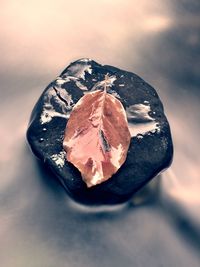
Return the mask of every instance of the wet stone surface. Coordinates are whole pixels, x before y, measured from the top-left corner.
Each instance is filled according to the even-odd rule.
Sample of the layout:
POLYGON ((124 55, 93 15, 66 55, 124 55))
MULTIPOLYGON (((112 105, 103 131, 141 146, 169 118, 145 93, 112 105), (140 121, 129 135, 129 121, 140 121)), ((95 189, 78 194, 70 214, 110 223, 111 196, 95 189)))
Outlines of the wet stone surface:
POLYGON ((90 59, 82 59, 70 64, 44 91, 33 109, 27 133, 27 139, 34 154, 45 163, 46 166, 52 170, 55 175, 63 185, 71 197, 79 202, 87 204, 113 204, 123 202, 127 200, 138 190, 155 176, 170 165, 173 154, 173 148, 169 124, 164 113, 163 106, 155 90, 147 83, 134 73, 128 72, 111 66, 101 65, 90 59), (127 159, 120 169, 109 180, 88 189, 85 183, 84 183, 78 170, 71 164, 66 161, 66 157, 63 147, 63 142, 65 127, 71 111, 76 102, 85 94, 94 90, 103 89, 104 81, 106 73, 109 76, 107 92, 113 95, 120 100, 126 110, 131 136, 131 143, 128 152, 127 159))

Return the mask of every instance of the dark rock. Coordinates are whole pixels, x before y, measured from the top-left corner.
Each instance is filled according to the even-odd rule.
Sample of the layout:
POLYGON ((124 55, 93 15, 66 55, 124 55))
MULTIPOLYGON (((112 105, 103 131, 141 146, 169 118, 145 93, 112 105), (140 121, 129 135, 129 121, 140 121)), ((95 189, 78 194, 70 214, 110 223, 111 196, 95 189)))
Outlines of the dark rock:
POLYGON ((110 66, 105 65, 103 66, 89 59, 81 59, 69 65, 44 91, 33 109, 27 134, 27 138, 34 154, 44 162, 54 173, 63 185, 72 198, 79 202, 87 204, 111 204, 124 202, 130 198, 133 194, 164 169, 168 167, 172 160, 173 152, 173 148, 169 124, 164 114, 163 106, 155 90, 143 80, 135 74, 110 66), (127 158, 124 164, 115 175, 105 182, 88 189, 83 181, 79 172, 74 166, 66 161, 62 144, 67 121, 74 104, 83 96, 85 92, 97 89, 101 89, 101 83, 105 78, 106 73, 110 76, 110 84, 108 92, 116 96, 122 103, 126 110, 129 123, 129 128, 132 136, 127 158))

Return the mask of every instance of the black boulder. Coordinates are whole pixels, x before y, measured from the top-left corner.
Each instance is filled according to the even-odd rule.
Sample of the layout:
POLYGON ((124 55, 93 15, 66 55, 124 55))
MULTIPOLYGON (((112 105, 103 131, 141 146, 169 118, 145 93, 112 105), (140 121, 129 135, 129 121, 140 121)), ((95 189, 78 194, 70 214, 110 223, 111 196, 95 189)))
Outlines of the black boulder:
POLYGON ((87 204, 110 204, 121 203, 127 200, 138 190, 159 173, 171 164, 173 153, 173 147, 169 125, 163 110, 163 106, 155 90, 147 83, 135 74, 107 65, 101 65, 90 59, 82 59, 70 64, 44 91, 33 109, 27 133, 27 138, 33 152, 40 159, 50 168, 63 185, 71 197, 79 202, 87 204), (109 88, 108 93, 111 93, 121 101, 126 111, 129 123, 129 126, 132 137, 126 161, 116 174, 112 176, 109 180, 93 187, 87 188, 81 177, 79 171, 71 164, 66 161, 62 144, 67 121, 74 104, 83 96, 85 92, 102 88, 101 84, 107 73, 109 77, 109 88))

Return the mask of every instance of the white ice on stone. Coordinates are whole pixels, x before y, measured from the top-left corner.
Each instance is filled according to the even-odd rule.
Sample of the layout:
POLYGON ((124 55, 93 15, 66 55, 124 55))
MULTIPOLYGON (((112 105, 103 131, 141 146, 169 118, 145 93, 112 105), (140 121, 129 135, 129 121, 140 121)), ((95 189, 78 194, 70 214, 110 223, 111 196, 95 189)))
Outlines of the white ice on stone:
POLYGON ((136 104, 131 106, 126 109, 127 115, 129 119, 135 119, 139 120, 140 119, 146 121, 150 121, 154 120, 151 116, 150 118, 149 112, 151 111, 149 103, 148 105, 140 104, 136 104))
POLYGON ((62 151, 61 152, 57 154, 53 154, 50 158, 54 161, 59 168, 62 168, 64 166, 65 162, 65 153, 66 152, 62 151))
POLYGON ((75 82, 77 87, 82 90, 85 91, 86 91, 89 89, 79 81, 77 81, 75 82))
POLYGON ((70 75, 66 76, 65 73, 62 77, 60 76, 57 77, 55 83, 56 81, 56 85, 61 85, 68 82, 73 81, 77 81, 78 79, 79 78, 70 75))
MULTIPOLYGON (((69 110, 69 108, 70 110, 73 104, 72 96, 65 90, 66 89, 61 88, 57 91, 59 91, 59 95, 64 99, 66 103, 65 104, 65 109, 69 110), (67 102, 67 106, 66 104, 67 102)), ((60 100, 59 98, 59 102, 63 102, 60 100)))
POLYGON ((74 104, 72 99, 71 97, 65 89, 60 88, 59 91, 60 96, 65 100, 65 102, 59 98, 54 88, 51 87, 46 93, 44 97, 44 104, 41 116, 40 117, 40 123, 43 124, 47 123, 51 121, 53 117, 61 117, 67 119, 69 118, 69 113, 72 108, 74 104), (61 112, 56 111, 51 102, 53 100, 52 99, 58 104, 61 110, 61 112))
POLYGON ((92 69, 90 64, 86 64, 76 63, 77 64, 72 64, 69 68, 68 66, 67 72, 63 75, 70 75, 77 78, 85 80, 85 73, 88 72, 90 74, 92 74, 92 69))
POLYGON ((74 82, 78 88, 84 91, 88 90, 88 89, 85 85, 84 86, 81 82, 79 78, 72 76, 65 76, 65 75, 61 77, 57 77, 56 81, 56 85, 60 86, 71 81, 75 81, 74 82))
POLYGON ((116 82, 117 79, 115 75, 111 76, 108 76, 108 80, 105 82, 108 83, 107 86, 113 86, 115 80, 116 82))
POLYGON ((88 58, 85 58, 81 59, 77 62, 87 62, 85 63, 92 61, 92 59, 88 58))
POLYGON ((64 114, 57 112, 53 109, 53 106, 52 109, 48 110, 43 110, 42 114, 41 115, 40 120, 41 124, 43 124, 47 123, 51 121, 53 117, 59 117, 67 119, 69 118, 69 114, 64 114))
POLYGON ((55 82, 56 82, 56 85, 62 85, 67 82, 65 81, 67 80, 65 80, 60 77, 58 77, 55 82))
POLYGON ((88 63, 92 60, 86 58, 80 60, 68 67, 66 72, 61 76, 57 77, 56 82, 57 85, 62 85, 69 82, 74 81, 77 87, 81 89, 82 90, 88 90, 88 88, 84 85, 82 84, 81 80, 85 80, 85 74, 86 72, 90 74, 92 74, 92 68, 90 64, 85 64, 83 63, 88 63))
POLYGON ((160 130, 159 123, 153 118, 149 115, 149 113, 151 110, 150 105, 148 101, 145 101, 143 102, 147 104, 136 104, 131 106, 126 109, 126 114, 127 114, 129 130, 131 134, 131 137, 137 136, 138 138, 142 138, 141 134, 142 135, 149 134, 159 132, 160 130))
POLYGON ((132 137, 138 136, 136 137, 141 138, 143 138, 139 135, 146 135, 144 134, 159 132, 160 130, 159 124, 155 121, 151 121, 153 122, 141 123, 130 123, 129 121, 128 125, 131 136, 132 137))

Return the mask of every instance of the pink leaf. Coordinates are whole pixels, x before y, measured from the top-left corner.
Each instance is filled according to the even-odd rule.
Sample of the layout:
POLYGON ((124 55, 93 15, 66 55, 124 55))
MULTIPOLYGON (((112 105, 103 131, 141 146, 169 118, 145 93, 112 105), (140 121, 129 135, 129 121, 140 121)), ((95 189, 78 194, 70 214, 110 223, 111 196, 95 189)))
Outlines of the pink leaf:
POLYGON ((67 160, 73 164, 81 173, 83 179, 89 188, 90 187, 99 184, 108 179, 118 170, 125 161, 130 143, 131 136, 128 128, 128 124, 125 111, 120 101, 106 92, 106 84, 104 91, 99 90, 85 94, 75 105, 72 111, 66 127, 63 146, 67 154, 67 160))

